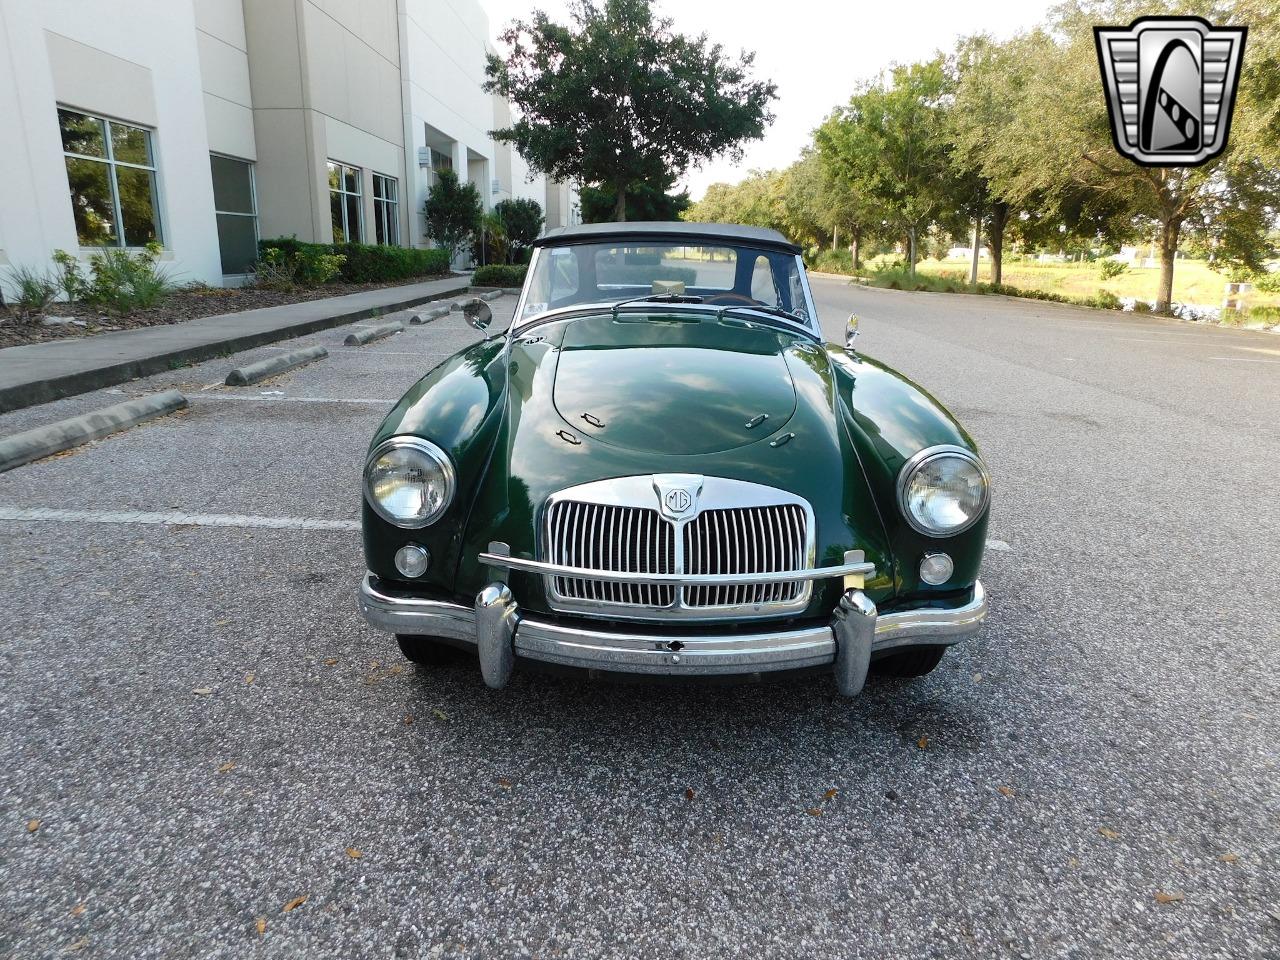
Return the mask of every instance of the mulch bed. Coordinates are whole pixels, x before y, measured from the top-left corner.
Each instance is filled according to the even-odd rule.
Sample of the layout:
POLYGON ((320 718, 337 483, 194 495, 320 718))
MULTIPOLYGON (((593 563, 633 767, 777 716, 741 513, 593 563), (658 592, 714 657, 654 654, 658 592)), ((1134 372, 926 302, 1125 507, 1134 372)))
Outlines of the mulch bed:
MULTIPOLYGON (((0 307, 0 348, 137 328, 171 324, 201 317, 283 305, 408 284, 421 281, 399 280, 385 283, 355 284, 331 283, 319 288, 282 292, 252 287, 230 288, 192 288, 182 289, 166 297, 159 305, 123 316, 116 316, 77 302, 61 302, 50 304, 44 315, 24 320, 0 307), (46 323, 49 319, 75 321, 46 323)), ((422 281, 442 278, 424 277, 422 281)))

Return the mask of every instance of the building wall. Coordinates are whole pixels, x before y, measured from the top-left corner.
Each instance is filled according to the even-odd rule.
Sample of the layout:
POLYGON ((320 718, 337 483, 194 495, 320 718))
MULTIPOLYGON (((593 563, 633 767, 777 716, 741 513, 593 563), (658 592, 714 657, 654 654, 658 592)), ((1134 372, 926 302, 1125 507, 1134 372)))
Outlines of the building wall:
POLYGON ((477 184, 487 209, 492 206, 492 180, 496 174, 494 145, 488 134, 494 120, 493 99, 482 90, 489 21, 478 0, 399 0, 403 49, 405 53, 406 126, 409 139, 407 143, 412 189, 406 191, 413 213, 411 240, 415 246, 429 246, 422 213, 431 181, 430 167, 418 164, 419 150, 433 147, 450 155, 455 172, 477 184))
POLYGON ((57 116, 58 105, 149 129, 153 139, 164 258, 179 281, 223 282, 209 154, 253 162, 258 234, 327 242, 333 238, 326 162, 331 159, 362 169, 362 225, 365 242, 375 241, 374 172, 395 178, 399 185, 400 244, 425 247, 423 205, 434 173, 419 157, 425 147, 443 151, 458 174, 476 183, 486 207, 512 196, 532 197, 551 213, 549 226, 567 222, 574 205, 573 192, 533 174, 516 152, 491 140, 488 131, 510 123, 509 104, 482 91, 489 25, 479 0, 0 0, 0 123, 9 148, 0 152, 0 282, 5 264, 45 268, 54 249, 79 250, 57 116))
POLYGON ((196 37, 202 85, 204 117, 209 146, 212 151, 243 160, 255 161, 256 155, 247 40, 241 0, 195 0, 196 37))
POLYGON ((58 104, 151 129, 157 169, 159 206, 166 260, 179 280, 221 283, 208 145, 194 6, 169 0, 102 0, 90 5, 74 0, 0 0, 0 129, 18 132, 0 154, 0 262, 44 268, 54 249, 77 251, 78 245, 57 119, 58 104))
POLYGON ((362 234, 366 242, 374 242, 373 173, 393 177, 400 183, 401 242, 409 235, 405 205, 406 183, 397 0, 281 0, 269 3, 244 3, 256 143, 260 155, 257 171, 260 231, 264 237, 293 235, 313 242, 333 242, 326 163, 331 160, 362 168, 362 234))

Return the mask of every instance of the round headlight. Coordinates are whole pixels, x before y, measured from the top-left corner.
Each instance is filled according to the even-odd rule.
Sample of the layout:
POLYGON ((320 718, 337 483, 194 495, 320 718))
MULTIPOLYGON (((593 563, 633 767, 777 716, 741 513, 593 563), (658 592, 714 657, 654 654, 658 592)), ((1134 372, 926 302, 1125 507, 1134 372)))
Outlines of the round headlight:
POLYGON ((400 527, 411 528, 425 527, 437 520, 451 502, 455 488, 454 470, 449 458, 441 449, 428 441, 413 437, 393 437, 378 446, 370 456, 364 471, 365 494, 371 506, 385 520, 400 527))
POLYGON ((971 452, 959 447, 941 446, 926 449, 912 457, 903 468, 898 485, 900 507, 909 524, 919 532, 932 537, 952 536, 965 530, 978 520, 988 504, 988 476, 980 460, 971 452))

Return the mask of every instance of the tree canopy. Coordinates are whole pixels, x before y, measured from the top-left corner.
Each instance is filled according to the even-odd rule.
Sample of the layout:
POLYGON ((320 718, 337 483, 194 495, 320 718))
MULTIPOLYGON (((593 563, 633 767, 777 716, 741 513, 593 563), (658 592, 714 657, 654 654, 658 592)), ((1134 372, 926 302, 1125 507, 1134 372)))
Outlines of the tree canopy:
POLYGON ((573 180, 585 186, 609 186, 615 194, 614 219, 626 220, 628 192, 637 184, 678 179, 695 163, 723 154, 738 159, 744 141, 760 138, 771 119, 770 105, 777 95, 774 83, 752 78, 754 55, 745 52, 734 58, 705 35, 690 37, 674 32, 671 20, 654 15, 650 0, 574 0, 568 25, 553 22, 542 10, 509 25, 499 37, 508 55, 489 54, 485 90, 510 99, 519 115, 509 128, 493 131, 494 139, 514 145, 532 168, 559 180, 573 180))
POLYGON ((895 227, 907 236, 911 269, 914 273, 919 232, 946 211, 951 183, 943 104, 952 91, 941 57, 925 63, 894 67, 887 82, 872 83, 852 97, 847 107, 838 110, 814 133, 818 151, 831 175, 846 189, 874 204, 886 224, 895 227))
POLYGON ((509 246, 509 253, 512 259, 517 259, 530 247, 541 231, 545 219, 542 208, 535 200, 528 198, 512 198, 497 203, 494 208, 494 213, 502 224, 505 237, 509 246))
MULTIPOLYGON (((634 183, 627 189, 625 203, 627 214, 632 220, 657 221, 677 221, 691 204, 688 191, 673 192, 676 178, 669 176, 634 183)), ((580 189, 581 212, 585 223, 612 222, 617 206, 617 189, 614 185, 604 184, 595 187, 587 186, 580 189)))
POLYGON ((455 258, 459 249, 470 240, 479 229, 484 216, 483 203, 477 187, 469 182, 463 183, 453 169, 444 169, 436 172, 435 182, 431 186, 425 206, 428 236, 449 252, 451 261, 455 258))

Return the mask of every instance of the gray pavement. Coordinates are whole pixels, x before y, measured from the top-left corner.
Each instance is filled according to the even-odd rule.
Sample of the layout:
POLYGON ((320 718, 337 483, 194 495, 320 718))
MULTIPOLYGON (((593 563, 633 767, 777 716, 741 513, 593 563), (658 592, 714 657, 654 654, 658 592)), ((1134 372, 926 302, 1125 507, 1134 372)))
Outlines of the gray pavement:
MULTIPOLYGON (((428 367, 477 336, 456 314, 357 349, 339 346, 347 327, 0 417, 0 435, 177 385, 191 398, 190 410, 0 476, 0 516, 45 508, 94 514, 95 519, 0 520, 5 638, 0 648, 0 957, 176 957, 1280 957, 1279 599, 1275 585, 1280 338, 1003 299, 866 290, 815 279, 826 328, 836 338, 850 309, 863 316, 862 349, 911 375, 954 409, 983 448, 996 482, 991 534, 1012 549, 987 554, 990 625, 922 681, 873 681, 859 700, 841 701, 826 678, 731 686, 614 684, 518 673, 504 692, 487 691, 473 665, 416 670, 355 614, 352 592, 363 568, 356 521, 362 454, 385 409, 428 367), (312 343, 329 347, 331 358, 249 387, 221 386, 229 367, 312 343), (191 522, 157 525, 139 513, 179 511, 191 522)), ((494 304, 501 325, 514 301, 494 304)))
POLYGON ((467 289, 468 280, 462 276, 376 289, 341 296, 201 318, 170 325, 146 327, 82 338, 65 339, 0 349, 0 413, 106 387, 218 356, 304 335, 333 326, 404 309, 430 300, 453 296, 467 289))

